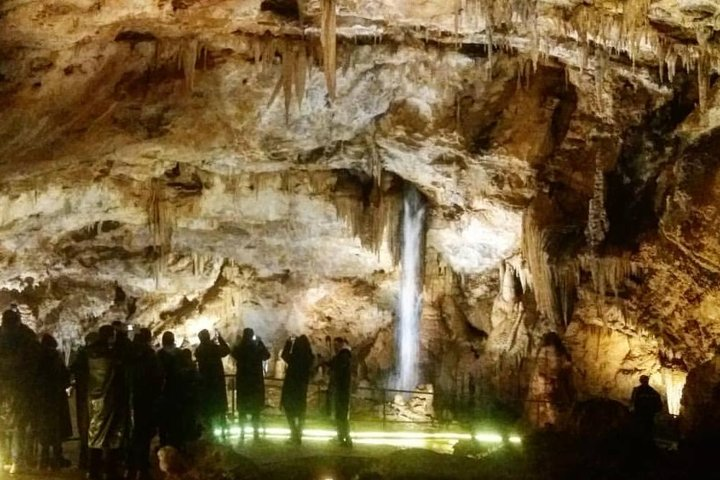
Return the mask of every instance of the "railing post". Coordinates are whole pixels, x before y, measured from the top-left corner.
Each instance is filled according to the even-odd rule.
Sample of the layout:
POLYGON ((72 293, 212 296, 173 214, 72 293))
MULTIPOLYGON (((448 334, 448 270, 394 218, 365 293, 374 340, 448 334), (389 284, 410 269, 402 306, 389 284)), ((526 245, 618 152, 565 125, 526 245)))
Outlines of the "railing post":
POLYGON ((382 404, 383 406, 382 413, 383 431, 387 430, 386 429, 386 409, 387 397, 385 388, 383 388, 382 391, 382 404))

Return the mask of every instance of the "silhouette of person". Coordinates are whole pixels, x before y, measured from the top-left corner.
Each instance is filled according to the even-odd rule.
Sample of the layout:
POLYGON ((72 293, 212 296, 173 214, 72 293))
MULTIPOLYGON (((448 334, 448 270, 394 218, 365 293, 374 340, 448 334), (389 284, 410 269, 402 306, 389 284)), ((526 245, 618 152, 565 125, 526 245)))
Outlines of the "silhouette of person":
POLYGON ((113 349, 111 344, 114 334, 113 326, 105 325, 99 329, 97 340, 87 348, 86 365, 80 366, 82 374, 87 376, 88 398, 90 417, 88 437, 89 453, 89 465, 88 480, 97 480, 102 479, 103 454, 105 454, 104 470, 106 480, 115 480, 121 478, 119 470, 122 447, 126 445, 126 439, 129 422, 129 387, 122 353, 113 349))
POLYGON ((649 377, 646 375, 642 375, 639 380, 641 385, 635 387, 632 392, 631 399, 632 408, 635 421, 639 434, 646 443, 652 443, 654 436, 654 421, 655 415, 661 411, 662 405, 661 398, 658 392, 649 385, 649 377))
POLYGON ((2 389, 2 400, 8 412, 10 436, 9 440, 12 462, 10 473, 17 473, 30 466, 32 445, 30 433, 34 413, 31 407, 35 391, 35 383, 32 378, 37 369, 40 352, 40 347, 35 332, 22 322, 21 315, 14 305, 9 309, 3 312, 0 333, 0 385, 2 389))
POLYGON ((341 446, 351 447, 352 443, 350 435, 349 416, 351 381, 351 370, 352 356, 350 347, 344 339, 337 336, 334 340, 335 355, 330 362, 331 382, 333 386, 332 393, 337 432, 337 439, 341 446))
POLYGON ((165 331, 162 336, 161 342, 162 346, 157 355, 161 367, 162 379, 159 414, 159 431, 160 447, 170 445, 180 449, 183 445, 183 438, 182 425, 179 419, 182 412, 182 388, 180 352, 175 343, 175 336, 171 331, 165 331))
POLYGON ((181 411, 181 415, 177 420, 181 426, 181 450, 185 448, 189 442, 195 441, 199 438, 200 430, 198 420, 198 373, 193 359, 191 350, 187 348, 180 350, 180 389, 181 395, 180 399, 181 411))
POLYGON ((236 363, 236 385, 237 407, 241 424, 243 424, 250 415, 255 439, 259 438, 260 414, 265 402, 265 396, 263 362, 270 358, 270 354, 260 338, 256 336, 251 328, 245 328, 240 342, 233 348, 232 355, 236 363))
POLYGON ((285 412, 291 432, 291 442, 297 445, 301 444, 302 435, 307 405, 307 393, 314 357, 309 340, 305 334, 299 337, 288 339, 281 353, 281 358, 288 364, 283 384, 281 396, 281 405, 285 412))
POLYGON ((150 478, 150 464, 149 455, 151 441, 155 434, 157 424, 155 415, 158 404, 162 379, 161 368, 156 354, 151 346, 152 335, 149 329, 141 328, 134 336, 132 344, 129 367, 132 404, 132 428, 129 448, 127 480, 145 480, 150 478))
POLYGON ((198 365, 199 383, 198 395, 199 399, 199 412, 203 427, 211 433, 215 427, 224 428, 227 411, 227 400, 225 378, 225 371, 223 366, 222 359, 230 354, 230 348, 221 335, 217 332, 217 343, 212 340, 208 330, 202 330, 198 335, 200 343, 195 352, 195 356, 198 365))
POLYGON ((89 417, 88 392, 88 376, 83 374, 82 368, 87 366, 87 348, 98 340, 98 331, 91 331, 85 337, 85 345, 79 348, 74 360, 71 365, 71 372, 74 378, 76 409, 76 419, 79 437, 79 461, 78 466, 82 471, 88 468, 88 439, 89 417))
POLYGON ((41 347, 37 372, 35 378, 36 383, 33 421, 35 425, 34 429, 41 447, 40 464, 41 469, 56 469, 69 466, 69 462, 63 457, 62 442, 73 435, 66 389, 70 386, 70 374, 60 354, 57 349, 58 345, 54 337, 48 334, 44 334, 41 339, 41 347), (53 457, 51 462, 50 455, 51 448, 53 457))

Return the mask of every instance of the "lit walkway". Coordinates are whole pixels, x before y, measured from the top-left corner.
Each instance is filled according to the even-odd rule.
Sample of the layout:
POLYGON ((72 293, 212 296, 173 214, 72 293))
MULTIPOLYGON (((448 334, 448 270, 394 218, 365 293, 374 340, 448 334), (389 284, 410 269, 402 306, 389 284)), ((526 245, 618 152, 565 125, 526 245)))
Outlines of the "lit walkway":
MULTIPOLYGON (((303 443, 300 447, 288 444, 289 430, 280 422, 268 421, 263 427, 264 435, 259 441, 253 441, 251 429, 246 430, 245 440, 241 441, 241 430, 238 424, 229 428, 223 443, 258 466, 263 472, 274 473, 278 469, 309 468, 319 471, 336 471, 342 468, 355 468, 371 460, 380 458, 399 450, 410 448, 424 449, 438 453, 452 453, 456 442, 474 440, 489 447, 498 446, 505 442, 520 443, 519 437, 512 436, 504 440, 500 435, 492 432, 477 432, 473 435, 455 430, 401 430, 397 425, 395 430, 377 430, 377 423, 353 423, 354 448, 350 449, 341 447, 333 442, 335 432, 326 424, 311 424, 305 429, 303 443)), ((75 469, 70 469, 59 472, 44 472, 34 471, 12 476, 5 472, 0 472, 0 479, 21 479, 74 480, 84 479, 84 473, 75 469)), ((66 456, 75 463, 77 458, 77 442, 67 442, 65 446, 66 456)), ((338 475, 330 475, 326 478, 342 478, 338 475)))

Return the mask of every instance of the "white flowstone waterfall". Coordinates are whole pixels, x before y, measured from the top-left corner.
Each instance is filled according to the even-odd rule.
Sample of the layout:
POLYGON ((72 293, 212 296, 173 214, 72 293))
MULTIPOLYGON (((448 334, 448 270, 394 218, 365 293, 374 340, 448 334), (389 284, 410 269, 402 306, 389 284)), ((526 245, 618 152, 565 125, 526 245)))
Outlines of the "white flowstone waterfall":
POLYGON ((425 230, 424 226, 426 209, 423 199, 415 187, 409 186, 405 192, 403 210, 403 230, 401 252, 401 279, 397 309, 398 323, 396 329, 397 356, 398 364, 394 387, 400 390, 414 390, 418 382, 419 331, 422 309, 422 267, 425 230))

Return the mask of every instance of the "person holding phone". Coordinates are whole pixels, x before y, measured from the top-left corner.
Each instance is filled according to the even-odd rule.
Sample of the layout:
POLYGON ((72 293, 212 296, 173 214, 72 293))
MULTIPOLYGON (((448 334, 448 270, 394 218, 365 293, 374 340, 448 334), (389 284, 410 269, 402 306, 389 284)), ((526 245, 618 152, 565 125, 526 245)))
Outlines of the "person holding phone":
POLYGON ((200 344, 195 351, 195 357, 198 365, 199 385, 198 391, 199 399, 199 413, 204 430, 211 432, 218 427, 224 429, 225 425, 225 418, 228 410, 226 393, 225 374, 222 359, 230 354, 230 348, 219 332, 215 331, 216 341, 212 340, 208 329, 203 329, 198 336, 200 344))
MULTIPOLYGON (((252 422, 254 439, 259 440, 260 415, 265 403, 265 394, 263 362, 269 359, 271 355, 261 339, 257 337, 251 328, 245 328, 240 341, 232 350, 232 356, 236 363, 236 386, 237 408, 241 425, 250 417, 252 422)), ((244 439, 244 429, 241 438, 244 439)))

